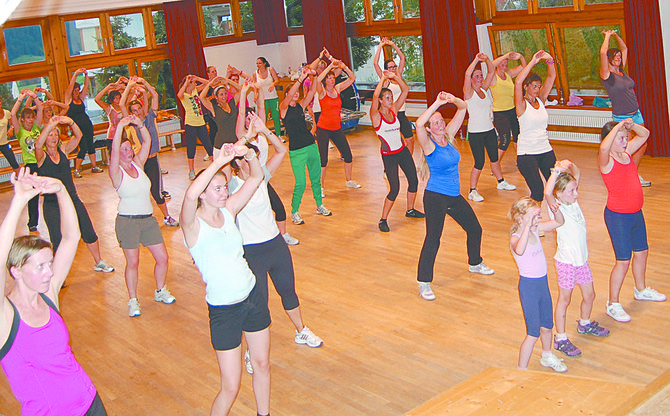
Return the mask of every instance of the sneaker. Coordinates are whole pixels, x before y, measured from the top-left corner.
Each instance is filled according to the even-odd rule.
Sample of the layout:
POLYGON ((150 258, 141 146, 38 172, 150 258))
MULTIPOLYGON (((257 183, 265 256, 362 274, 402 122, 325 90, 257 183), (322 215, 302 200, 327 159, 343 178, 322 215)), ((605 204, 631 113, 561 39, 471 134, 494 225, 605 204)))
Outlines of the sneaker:
POLYGON ((209 155, 206 155, 203 157, 203 161, 208 161, 210 160, 210 156, 209 155))
POLYGON ((74 178, 82 178, 82 177, 81 173, 77 170, 74 170, 73 173, 74 178))
POLYGON ((651 182, 646 180, 640 175, 638 175, 641 187, 649 187, 651 186, 651 182))
POLYGON ((468 270, 472 273, 479 273, 485 275, 490 275, 494 274, 494 270, 489 267, 483 262, 479 264, 474 266, 470 265, 468 270))
POLYGON ((497 184, 497 189, 500 190, 507 190, 509 191, 516 190, 516 186, 510 183, 503 179, 502 181, 497 184))
POLYGON ((165 217, 163 221, 165 225, 172 227, 177 227, 179 226, 179 222, 175 219, 169 215, 165 217))
MULTIPOLYGON (((304 223, 304 221, 298 211, 297 213, 292 213, 291 216, 293 224, 298 225, 303 225, 304 223)), ((318 210, 317 208, 317 212, 318 214, 318 210)))
POLYGON ((362 187, 361 186, 361 185, 357 183, 353 180, 348 180, 350 181, 346 181, 346 187, 351 188, 357 189, 362 187))
POLYGON ((287 245, 295 245, 299 244, 300 241, 297 239, 293 237, 287 232, 288 233, 282 234, 282 236, 287 245))
POLYGON ((467 198, 475 202, 480 202, 484 201, 484 198, 480 195, 476 189, 474 189, 470 191, 467 198))
POLYGON ((322 204, 318 207, 317 208, 317 214, 320 215, 327 216, 331 216, 332 214, 333 213, 322 204))
POLYGON ((411 218, 425 218, 425 214, 413 208, 406 211, 405 216, 411 218))
POLYGON ((561 340, 561 341, 554 339, 554 349, 563 353, 570 357, 578 357, 582 355, 582 351, 573 344, 569 339, 561 340))
POLYGON ((540 361, 540 364, 545 367, 550 367, 555 371, 561 373, 567 371, 567 367, 563 360, 558 358, 555 354, 551 353, 549 356, 543 356, 540 361))
POLYGON ((166 304, 171 304, 175 302, 175 297, 170 293, 168 289, 164 286, 162 289, 158 290, 155 291, 154 296, 154 300, 157 302, 162 302, 166 304))
POLYGON ((599 337, 605 337, 610 334, 610 330, 599 326, 599 323, 595 321, 591 321, 588 325, 582 325, 578 319, 577 331, 581 334, 588 334, 593 335, 599 337))
POLYGON ((160 170, 162 175, 164 175, 168 174, 168 170, 164 169, 161 168, 160 170))
POLYGON ((171 194, 169 192, 165 191, 161 191, 161 196, 165 199, 171 199, 171 194))
POLYGON ((102 173, 103 171, 103 169, 97 166, 95 166, 91 168, 91 172, 94 173, 102 173))
POLYGON ((115 271, 114 267, 109 264, 103 260, 101 259, 94 267, 94 271, 99 272, 109 273, 115 271))
POLYGON ((321 197, 324 198, 326 197, 324 188, 322 186, 321 188, 321 197))
POLYGON ((253 375, 254 372, 251 361, 249 351, 247 350, 244 355, 244 361, 246 370, 248 374, 253 375))
POLYGON ((623 308, 620 303, 612 303, 608 302, 606 309, 606 313, 615 320, 619 322, 631 322, 631 317, 627 314, 623 308))
POLYGON ((647 287, 641 291, 639 291, 634 287, 634 296, 636 300, 662 302, 667 300, 666 296, 649 287, 647 287))
POLYGON ((300 332, 296 331, 295 334, 295 343, 308 346, 312 348, 316 348, 321 347, 323 343, 322 339, 317 336, 306 326, 300 332))
POLYGON ((436 298, 434 293, 431 288, 429 282, 418 282, 419 288, 419 293, 422 298, 428 301, 432 301, 436 298))
POLYGON ((141 312, 140 305, 137 299, 133 298, 128 301, 129 318, 130 317, 136 317, 140 316, 141 312))
POLYGON ((386 219, 380 219, 378 225, 380 231, 383 232, 390 232, 390 228, 389 227, 386 219))
POLYGON ((189 176, 189 180, 193 181, 195 178, 195 172, 194 170, 190 170, 188 176, 189 176))

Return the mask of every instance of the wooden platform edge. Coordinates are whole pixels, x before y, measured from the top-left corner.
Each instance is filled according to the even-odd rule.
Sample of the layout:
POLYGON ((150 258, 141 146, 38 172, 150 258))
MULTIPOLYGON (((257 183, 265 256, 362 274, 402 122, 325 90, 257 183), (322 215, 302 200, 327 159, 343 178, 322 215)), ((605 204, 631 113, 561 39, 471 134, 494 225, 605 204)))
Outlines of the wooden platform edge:
POLYGON ((628 414, 632 411, 646 402, 664 388, 670 384, 670 370, 667 370, 641 390, 632 396, 617 408, 609 413, 607 416, 623 416, 628 414))

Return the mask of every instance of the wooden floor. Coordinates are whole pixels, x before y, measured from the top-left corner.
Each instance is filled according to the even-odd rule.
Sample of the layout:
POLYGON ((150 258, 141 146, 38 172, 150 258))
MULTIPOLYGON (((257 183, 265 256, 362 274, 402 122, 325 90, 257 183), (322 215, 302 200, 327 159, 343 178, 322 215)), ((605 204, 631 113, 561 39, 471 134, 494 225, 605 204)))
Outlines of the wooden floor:
MULTIPOLYGON (((304 415, 402 415, 491 367, 515 369, 519 345, 526 334, 517 293, 518 273, 509 249, 507 212, 513 200, 528 193, 510 153, 502 164, 506 179, 520 187, 517 191, 498 191, 486 165, 478 188, 486 201, 472 204, 484 229, 482 254, 487 264, 497 271, 492 277, 468 273, 464 232, 448 218, 437 260, 433 287, 438 300, 427 302, 418 297, 416 278, 417 261, 425 233, 423 220, 404 218, 406 182, 401 178, 401 194, 389 218, 391 233, 380 233, 377 227, 382 201, 387 191, 377 140, 370 129, 348 135, 354 155, 354 178, 362 184, 361 190, 346 189, 337 150, 331 150, 324 204, 334 212, 332 217, 316 216, 314 201, 307 192, 300 210, 306 225, 289 225, 289 232, 302 241, 292 249, 297 287, 306 324, 326 342, 320 350, 294 344, 292 325, 282 310, 278 296, 271 290, 272 334, 272 390, 271 409, 273 416, 304 415)), ((87 173, 75 182, 100 237, 103 256, 118 268, 110 274, 93 273, 93 262, 83 243, 61 296, 61 305, 76 357, 90 375, 111 415, 206 415, 219 388, 218 366, 210 343, 203 283, 183 244, 180 229, 162 228, 170 256, 168 286, 178 301, 170 306, 153 302, 152 260, 147 250, 142 251, 139 292, 143 316, 131 319, 127 315, 127 294, 123 277, 124 258, 113 233, 117 199, 108 176, 87 173)), ((590 338, 576 333, 580 295, 577 291, 568 312, 569 336, 584 352, 581 358, 565 360, 569 368, 567 376, 622 385, 646 386, 670 368, 670 303, 646 303, 633 300, 632 276, 626 277, 621 301, 633 320, 628 324, 617 323, 604 314, 609 273, 615 259, 602 217, 606 192, 596 166, 596 148, 554 143, 558 158, 571 158, 583 171, 579 200, 587 220, 590 257, 597 295, 593 317, 613 332, 607 339, 590 338)), ((650 248, 647 284, 670 295, 668 203, 670 192, 670 159, 644 157, 641 173, 654 184, 643 191, 650 248)), ((174 197, 167 205, 176 218, 188 182, 184 149, 161 154, 165 185, 174 197)), ((248 415, 255 411, 250 375, 244 374, 240 393, 231 414, 248 415)), ((288 159, 271 181, 290 211, 292 176, 288 159)), ((0 413, 17 416, 20 410, 3 375, 0 379, 0 413)), ((555 249, 555 235, 549 233, 542 241, 549 261, 549 278, 553 296, 557 293, 555 270, 551 260, 555 249)), ((472 159, 466 142, 460 142, 462 190, 466 191, 472 159)), ((590 392, 587 386, 562 396, 566 403, 590 392)), ((538 345, 529 370, 551 374, 540 365, 538 345)), ((0 193, 0 213, 6 209, 11 193, 0 193)), ((524 415, 543 414, 539 409, 529 409, 524 415)), ((199 147, 197 167, 204 167, 199 147)), ((423 209, 420 196, 416 208, 423 209)), ((541 387, 550 394, 551 385, 541 387)))

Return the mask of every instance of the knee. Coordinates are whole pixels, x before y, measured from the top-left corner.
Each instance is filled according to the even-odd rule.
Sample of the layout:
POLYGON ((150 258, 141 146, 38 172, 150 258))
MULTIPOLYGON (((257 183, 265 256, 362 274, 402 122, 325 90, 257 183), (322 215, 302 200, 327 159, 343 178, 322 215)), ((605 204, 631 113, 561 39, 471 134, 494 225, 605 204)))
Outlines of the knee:
POLYGON ((540 333, 543 335, 548 334, 546 333, 550 334, 552 333, 552 329, 550 328, 540 327, 540 333))
POLYGON ((390 201, 393 202, 395 201, 398 195, 399 191, 399 189, 397 188, 392 188, 388 194, 386 198, 390 201))
POLYGON ((251 357, 252 361, 252 365, 254 370, 254 375, 263 375, 270 376, 270 365, 269 354, 262 357, 251 357))
POLYGON ((126 267, 129 269, 137 270, 139 267, 139 256, 133 256, 131 257, 126 257, 126 267))
POLYGON ((583 301, 588 304, 593 304, 593 303, 595 300, 595 292, 592 290, 591 290, 587 292, 583 292, 583 301))
POLYGON ((474 167, 476 170, 480 171, 483 169, 485 162, 483 158, 479 159, 475 160, 474 167))
POLYGON ((162 249, 164 250, 161 250, 157 253, 154 256, 156 263, 157 266, 160 266, 167 267, 168 262, 169 258, 167 251, 168 250, 162 249))

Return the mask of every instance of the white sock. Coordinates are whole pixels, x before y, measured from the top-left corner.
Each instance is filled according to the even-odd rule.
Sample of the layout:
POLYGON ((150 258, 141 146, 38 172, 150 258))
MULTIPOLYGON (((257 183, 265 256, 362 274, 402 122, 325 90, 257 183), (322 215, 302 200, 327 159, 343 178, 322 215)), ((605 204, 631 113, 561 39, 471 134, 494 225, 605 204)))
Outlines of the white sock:
POLYGON ((542 351, 542 358, 547 358, 553 355, 553 353, 551 351, 547 352, 546 351, 542 351))
POLYGON ((584 320, 585 319, 580 319, 580 322, 579 320, 580 325, 585 326, 591 323, 591 320, 590 319, 584 320))
POLYGON ((556 333, 555 337, 556 341, 560 341, 567 340, 568 338, 566 333, 556 333))

